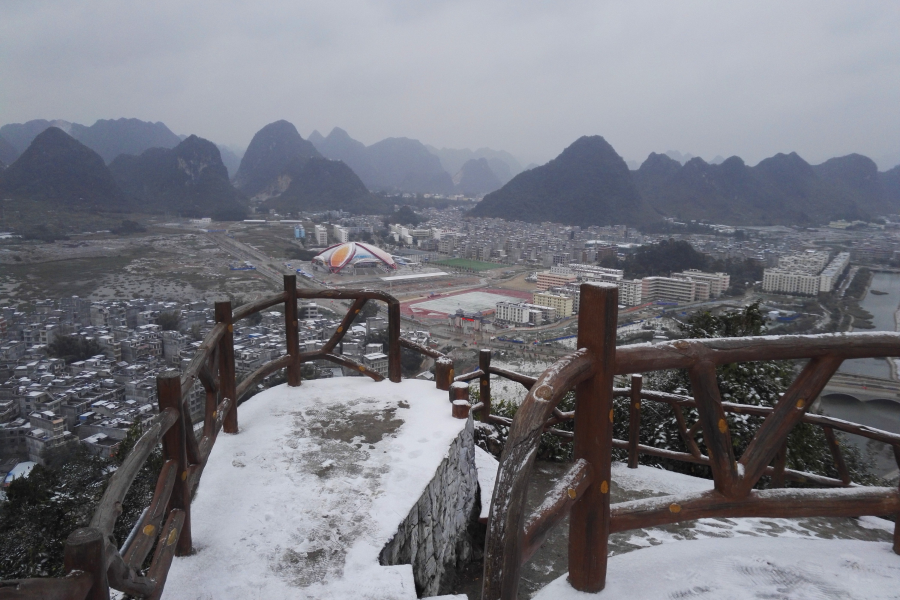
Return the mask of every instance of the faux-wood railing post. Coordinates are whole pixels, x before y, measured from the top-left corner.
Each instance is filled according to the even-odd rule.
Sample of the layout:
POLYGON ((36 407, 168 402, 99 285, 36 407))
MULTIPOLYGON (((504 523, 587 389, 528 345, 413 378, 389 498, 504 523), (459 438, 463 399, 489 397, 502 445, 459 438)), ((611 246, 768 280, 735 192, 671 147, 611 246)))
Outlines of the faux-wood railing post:
POLYGON ((176 556, 186 556, 192 552, 192 540, 190 522, 190 505, 191 501, 188 477, 188 467, 186 449, 186 435, 193 435, 193 429, 184 419, 184 412, 181 408, 182 401, 181 390, 181 378, 178 370, 170 369, 157 376, 157 387, 159 410, 161 412, 169 408, 175 408, 178 412, 179 418, 165 434, 162 440, 162 448, 164 460, 176 460, 176 482, 170 498, 167 513, 174 509, 184 510, 185 517, 176 548, 176 556))
POLYGON ((394 300, 388 303, 388 335, 389 339, 388 358, 389 377, 390 381, 397 383, 401 383, 402 373, 400 335, 400 305, 398 301, 394 300))
POLYGON ((574 446, 574 460, 585 459, 590 465, 594 473, 593 482, 583 495, 573 506, 570 519, 569 546, 569 581, 576 590, 587 592, 598 592, 605 587, 610 519, 610 489, 613 409, 613 376, 615 369, 615 352, 618 300, 618 287, 613 284, 599 284, 587 283, 580 286, 581 295, 577 347, 587 349, 595 362, 596 367, 594 376, 576 386, 576 396, 574 446))
POLYGON ((479 417, 482 422, 488 422, 491 411, 490 369, 492 351, 489 349, 481 349, 479 353, 479 367, 483 374, 480 378, 479 396, 479 400, 483 405, 479 417))
POLYGON ((107 572, 107 563, 104 553, 104 545, 103 534, 99 529, 91 528, 81 528, 72 532, 67 538, 64 553, 64 568, 67 573, 77 570, 92 574, 93 579, 92 586, 85 597, 85 600, 109 600, 110 594, 107 572))
POLYGON ((449 391, 451 385, 454 379, 454 368, 452 359, 446 356, 441 356, 435 360, 435 381, 437 389, 444 391, 449 391))
POLYGON ((638 451, 641 420, 641 404, 642 376, 638 374, 631 375, 631 385, 629 411, 629 429, 628 452, 628 467, 635 470, 638 466, 639 453, 638 451))
MULTIPOLYGON (((895 515, 895 526, 893 534, 893 549, 894 553, 900 555, 900 512, 895 515)), ((892 447, 898 468, 900 468, 900 446, 896 445, 892 445, 892 447)))
POLYGON ((238 422, 236 388, 232 307, 230 301, 216 301, 215 306, 215 320, 219 323, 227 323, 227 328, 219 343, 219 384, 221 399, 228 398, 232 400, 231 408, 225 416, 223 423, 223 430, 227 433, 234 434, 238 433, 238 422))
POLYGON ((301 385, 301 366, 299 360, 299 340, 297 306, 297 298, 296 275, 284 275, 285 309, 285 322, 286 332, 287 354, 291 356, 291 360, 287 368, 287 386, 296 387, 301 385))

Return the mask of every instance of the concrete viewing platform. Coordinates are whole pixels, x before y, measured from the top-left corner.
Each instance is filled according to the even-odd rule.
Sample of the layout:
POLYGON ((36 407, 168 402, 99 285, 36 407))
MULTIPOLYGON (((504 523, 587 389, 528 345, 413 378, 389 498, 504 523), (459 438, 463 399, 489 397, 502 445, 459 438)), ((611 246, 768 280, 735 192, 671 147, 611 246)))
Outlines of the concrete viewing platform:
POLYGON ((453 419, 448 395, 427 382, 404 380, 402 384, 352 377, 303 382, 298 389, 282 385, 259 394, 242 405, 239 434, 218 436, 191 510, 194 555, 174 559, 162 597, 170 600, 342 598, 412 599, 433 596, 445 587, 455 565, 469 560, 473 550, 470 528, 479 516, 472 419, 453 419))

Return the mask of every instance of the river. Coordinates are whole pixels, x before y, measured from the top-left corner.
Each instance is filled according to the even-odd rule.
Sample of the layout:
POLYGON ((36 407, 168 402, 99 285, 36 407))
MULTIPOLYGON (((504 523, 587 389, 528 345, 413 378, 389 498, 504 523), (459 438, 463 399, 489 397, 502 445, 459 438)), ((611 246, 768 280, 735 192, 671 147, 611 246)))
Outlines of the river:
MULTIPOLYGON (((900 404, 891 400, 882 400, 862 402, 846 398, 824 398, 819 400, 817 407, 826 415, 855 422, 900 434, 900 404)), ((895 313, 900 305, 900 273, 875 272, 867 294, 860 303, 861 307, 873 315, 872 323, 878 331, 896 331, 895 313), (874 294, 873 289, 886 294, 874 294)), ((870 461, 877 475, 895 477, 897 473, 897 466, 890 448, 882 444, 869 443, 865 438, 849 435, 849 439, 870 461)), ((843 363, 840 370, 845 372, 887 379, 894 377, 888 359, 871 358, 850 360, 843 363)))
MULTIPOLYGON (((900 305, 900 273, 875 272, 868 292, 865 297, 860 303, 861 307, 873 315, 872 321, 877 331, 896 331, 895 313, 900 305), (873 294, 872 290, 884 292, 886 294, 873 294)), ((891 378, 891 369, 887 359, 876 359, 861 359, 846 361, 841 367, 840 371, 886 379, 891 378)))

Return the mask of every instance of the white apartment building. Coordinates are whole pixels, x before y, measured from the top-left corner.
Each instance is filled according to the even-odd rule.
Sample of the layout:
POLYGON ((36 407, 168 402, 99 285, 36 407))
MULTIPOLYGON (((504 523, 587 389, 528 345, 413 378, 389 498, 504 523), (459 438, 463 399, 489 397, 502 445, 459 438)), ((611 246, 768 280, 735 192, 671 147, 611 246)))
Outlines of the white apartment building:
POLYGON ((836 255, 820 275, 820 281, 819 292, 829 292, 833 290, 836 283, 845 269, 849 266, 850 260, 850 252, 843 252, 836 255))
POLYGON ((764 291, 803 295, 814 295, 818 294, 821 282, 820 277, 816 275, 776 268, 764 270, 763 287, 764 291))
POLYGON ((316 245, 319 247, 323 247, 328 245, 327 227, 323 225, 316 225, 314 230, 316 245))
POLYGON ((533 304, 543 306, 554 308, 558 317, 562 318, 571 317, 574 313, 574 300, 572 296, 561 294, 557 294, 549 292, 540 292, 533 294, 533 304))
POLYGON ((672 274, 672 278, 685 279, 709 283, 709 294, 712 299, 721 296, 728 288, 730 284, 730 276, 726 273, 708 273, 693 269, 690 269, 686 271, 672 274))
POLYGON ((526 303, 499 302, 496 306, 495 311, 495 320, 516 324, 525 324, 540 325, 545 322, 551 322, 556 320, 556 310, 550 307, 526 303))
POLYGON ((383 376, 388 378, 388 356, 381 352, 376 352, 372 353, 366 354, 363 357, 363 364, 372 370, 377 372, 383 376))
POLYGON ((828 292, 832 290, 837 280, 849 264, 850 254, 845 252, 838 254, 831 262, 827 263, 828 252, 810 251, 783 257, 779 261, 777 268, 764 269, 763 290, 769 292, 803 295, 816 295, 821 292, 828 292))
POLYGON ((644 303, 643 290, 643 284, 641 279, 627 280, 622 279, 617 282, 619 290, 619 304, 626 306, 636 306, 644 303))
POLYGON ((684 303, 709 299, 709 284, 705 282, 667 277, 647 277, 641 280, 642 286, 641 296, 644 302, 657 300, 684 303))
POLYGON ((333 228, 333 236, 337 243, 344 243, 349 242, 349 231, 345 228, 336 224, 333 228))

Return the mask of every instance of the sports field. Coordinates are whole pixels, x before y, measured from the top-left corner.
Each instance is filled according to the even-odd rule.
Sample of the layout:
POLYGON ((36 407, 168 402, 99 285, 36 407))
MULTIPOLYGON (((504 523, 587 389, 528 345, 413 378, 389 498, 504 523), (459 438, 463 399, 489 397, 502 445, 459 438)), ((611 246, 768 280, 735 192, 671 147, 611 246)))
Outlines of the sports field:
POLYGON ((453 314, 459 309, 468 312, 480 312, 494 309, 497 302, 522 302, 522 298, 480 291, 473 291, 416 303, 412 305, 414 313, 430 311, 446 314, 453 314))
POLYGON ((469 269, 476 271, 482 271, 495 269, 503 267, 503 265, 492 263, 474 260, 458 258, 452 258, 435 261, 431 261, 430 264, 435 265, 440 265, 455 268, 469 269))

